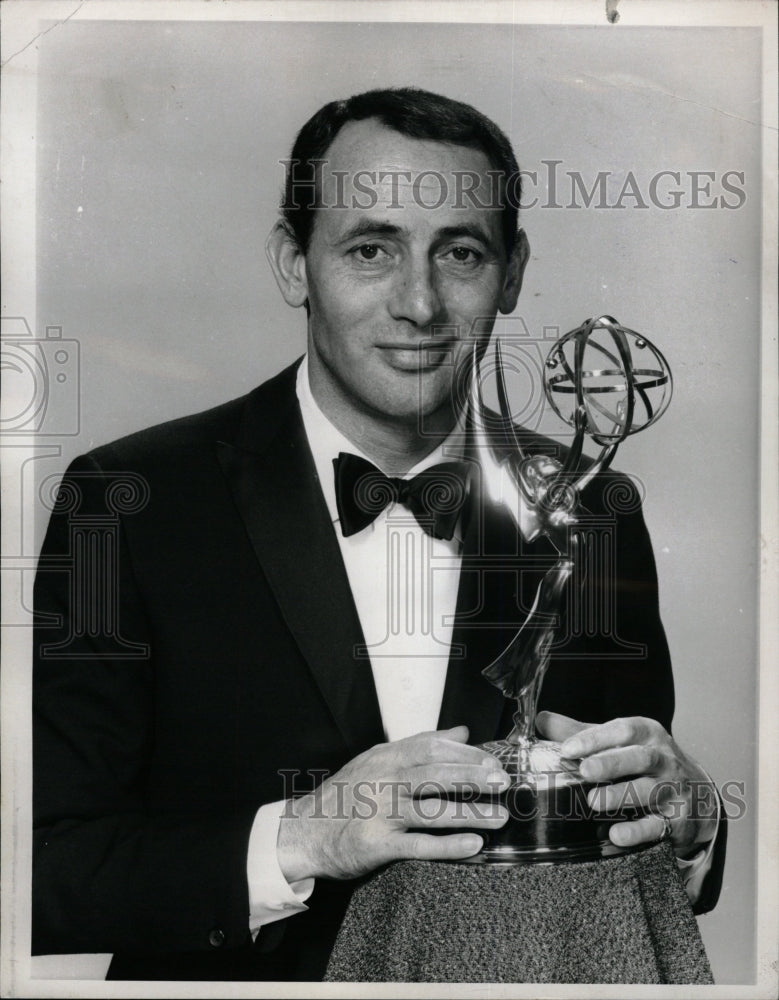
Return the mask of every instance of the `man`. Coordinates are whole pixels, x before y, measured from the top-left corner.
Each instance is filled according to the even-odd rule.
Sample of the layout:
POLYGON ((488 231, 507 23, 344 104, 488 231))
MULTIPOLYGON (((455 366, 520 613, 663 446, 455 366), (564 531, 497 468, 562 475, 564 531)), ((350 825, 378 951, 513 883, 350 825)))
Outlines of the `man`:
MULTIPOLYGON (((542 542, 527 545, 481 498, 476 467, 463 472, 461 496, 443 521, 414 488, 461 456, 459 375, 474 346, 483 353, 497 312, 510 314, 517 302, 529 249, 509 186, 519 175, 511 146, 496 126, 473 109, 422 90, 377 91, 325 106, 303 127, 291 155, 283 214, 268 240, 268 257, 285 300, 308 313, 307 357, 241 400, 125 438, 75 461, 65 478, 44 547, 35 593, 42 626, 36 637, 34 950, 113 952, 112 978, 320 979, 355 880, 388 862, 406 858, 457 860, 477 854, 484 836, 507 821, 503 806, 449 802, 445 793, 468 785, 488 794, 507 787, 508 777, 477 744, 506 733, 512 708, 480 675, 526 618, 550 554, 542 542)), ((714 817, 694 815, 694 790, 709 779, 670 739, 673 690, 666 644, 658 614, 653 558, 639 510, 619 518, 616 570, 597 585, 614 589, 616 630, 572 637, 554 659, 543 689, 540 728, 581 761, 585 778, 606 783, 597 806, 612 806, 630 781, 650 813, 612 828, 613 841, 628 846, 670 835, 701 910, 716 902, 724 841, 714 817), (652 789, 673 782, 678 792, 659 801, 652 789)), ((605 510, 610 477, 598 477, 582 501, 596 514, 605 510)))

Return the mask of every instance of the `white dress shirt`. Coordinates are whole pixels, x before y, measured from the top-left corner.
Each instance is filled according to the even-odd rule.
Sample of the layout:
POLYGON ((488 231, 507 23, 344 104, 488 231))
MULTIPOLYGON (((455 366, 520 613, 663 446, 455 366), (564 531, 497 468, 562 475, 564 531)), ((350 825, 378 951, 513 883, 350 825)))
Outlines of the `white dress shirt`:
MULTIPOLYGON (((348 538, 342 535, 336 502, 333 461, 342 451, 373 461, 335 427, 319 408, 309 388, 307 356, 298 370, 296 390, 308 442, 341 553, 367 647, 386 740, 393 741, 420 732, 436 729, 444 690, 459 583, 462 541, 457 530, 451 541, 432 538, 419 525, 410 510, 401 504, 390 504, 370 525, 348 538)), ((313 877, 288 884, 277 862, 276 845, 284 800, 259 808, 250 835, 247 864, 250 906, 250 928, 254 933, 263 925, 306 909, 305 902, 315 887, 313 877)), ((713 841, 693 858, 680 864, 690 895, 698 892, 709 863, 713 841)), ((434 464, 459 457, 448 439, 400 478, 410 478, 434 464)), ((388 477, 397 475, 397 469, 381 469, 388 477)))

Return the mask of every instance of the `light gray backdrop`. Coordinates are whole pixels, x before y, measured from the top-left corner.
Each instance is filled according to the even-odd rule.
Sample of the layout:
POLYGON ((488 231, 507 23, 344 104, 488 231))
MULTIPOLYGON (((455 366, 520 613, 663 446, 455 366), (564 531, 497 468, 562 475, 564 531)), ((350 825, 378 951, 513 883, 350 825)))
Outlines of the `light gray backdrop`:
MULTIPOLYGON (((760 39, 753 29, 538 27, 379 24, 95 22, 64 24, 40 39, 38 199, 38 333, 50 324, 80 343, 80 434, 62 438, 62 456, 35 462, 39 478, 62 469, 74 454, 146 425, 210 406, 250 389, 303 352, 304 316, 283 306, 262 250, 282 184, 281 166, 298 127, 325 101, 375 86, 417 84, 475 104, 508 131, 524 168, 539 174, 527 191, 540 202, 522 214, 533 251, 517 313, 536 340, 546 327, 572 328, 591 315, 609 313, 650 336, 667 355, 677 380, 672 407, 657 427, 625 444, 616 464, 643 480, 677 685, 676 738, 721 781, 745 781, 748 813, 732 823, 724 890, 717 910, 699 921, 718 983, 754 980, 756 637, 759 370, 760 132, 760 39), (614 204, 630 170, 648 207, 627 196, 622 207, 550 208, 544 161, 558 160, 558 204, 571 204, 570 174, 578 172, 590 189, 599 171, 610 171, 606 202, 614 204), (726 171, 742 171, 745 200, 737 209, 696 207, 689 171, 713 171, 716 177, 696 201, 742 200, 721 187, 726 171), (681 205, 666 211, 650 203, 651 177, 664 170, 681 172, 681 205)), ((666 177, 657 190, 668 204, 674 182, 666 177)))

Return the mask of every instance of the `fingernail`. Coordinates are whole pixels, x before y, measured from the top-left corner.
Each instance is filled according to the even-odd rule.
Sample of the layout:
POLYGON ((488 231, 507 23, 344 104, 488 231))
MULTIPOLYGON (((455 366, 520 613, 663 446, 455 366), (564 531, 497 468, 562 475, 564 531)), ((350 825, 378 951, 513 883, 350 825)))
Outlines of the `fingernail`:
POLYGON ((561 752, 564 757, 575 757, 581 755, 583 748, 579 740, 573 738, 564 741, 561 747, 561 752))
POLYGON ((469 835, 465 838, 464 845, 464 849, 470 853, 474 854, 481 850, 484 842, 482 838, 476 835, 469 835))

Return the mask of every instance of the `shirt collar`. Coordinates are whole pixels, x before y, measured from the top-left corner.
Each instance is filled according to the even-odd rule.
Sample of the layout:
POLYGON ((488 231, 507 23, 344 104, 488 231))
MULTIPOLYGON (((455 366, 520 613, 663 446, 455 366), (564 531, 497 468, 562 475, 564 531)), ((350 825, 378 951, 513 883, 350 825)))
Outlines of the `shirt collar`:
MULTIPOLYGON (((298 369, 296 384, 296 392, 300 407, 305 431, 328 509, 333 523, 339 522, 336 502, 333 463, 340 452, 351 452, 375 464, 374 460, 363 451, 336 427, 323 412, 311 393, 308 374, 308 356, 306 355, 298 369)), ((462 450, 456 446, 462 438, 459 428, 455 428, 436 448, 399 478, 409 479, 440 461, 451 461, 462 450)))

